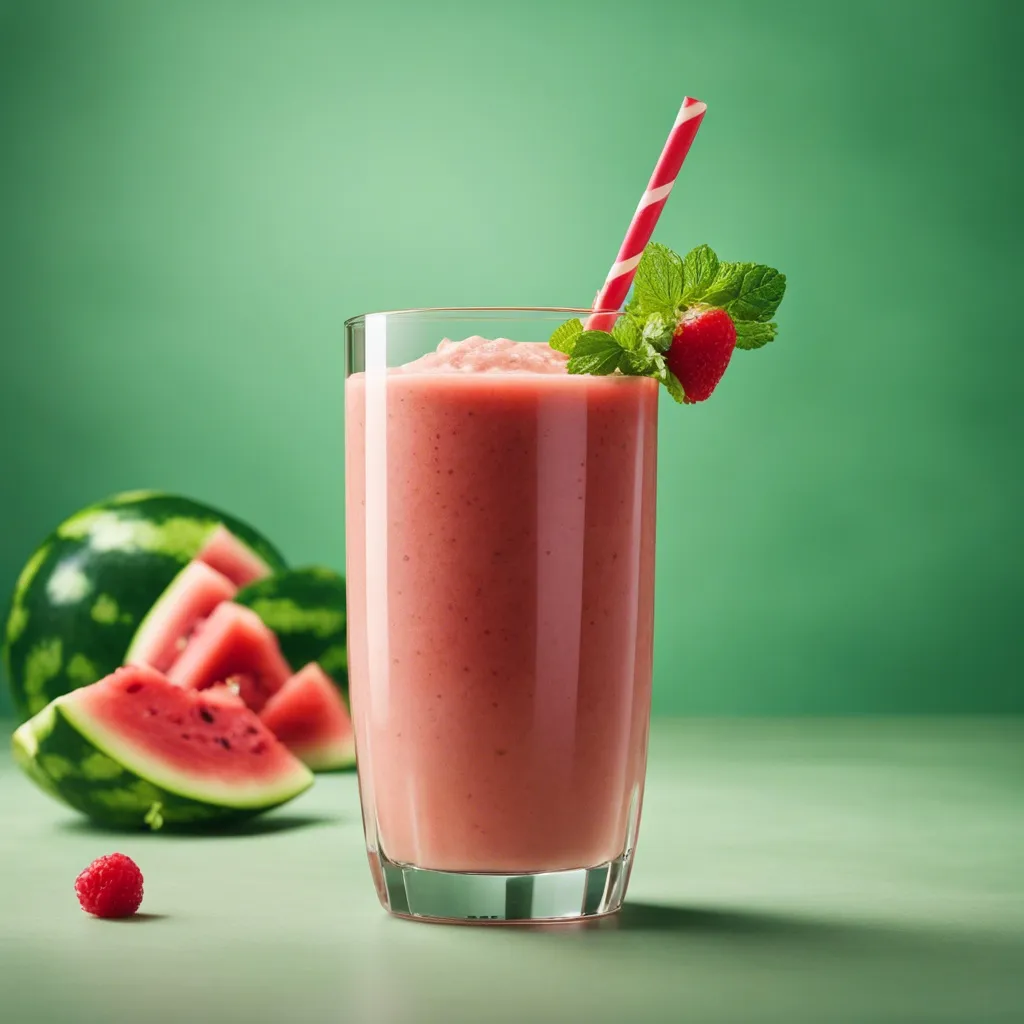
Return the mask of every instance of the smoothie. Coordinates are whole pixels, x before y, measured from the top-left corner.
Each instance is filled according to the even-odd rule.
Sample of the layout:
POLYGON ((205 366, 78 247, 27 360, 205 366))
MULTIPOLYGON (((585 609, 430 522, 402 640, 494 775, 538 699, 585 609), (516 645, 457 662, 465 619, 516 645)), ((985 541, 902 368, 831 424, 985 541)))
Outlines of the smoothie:
POLYGON ((651 691, 658 381, 645 377, 569 375, 565 356, 542 344, 476 338, 442 342, 436 351, 401 367, 354 374, 346 382, 346 452, 349 652, 361 795, 369 845, 392 861, 436 870, 515 873, 591 867, 617 859, 634 843, 642 796, 651 691))

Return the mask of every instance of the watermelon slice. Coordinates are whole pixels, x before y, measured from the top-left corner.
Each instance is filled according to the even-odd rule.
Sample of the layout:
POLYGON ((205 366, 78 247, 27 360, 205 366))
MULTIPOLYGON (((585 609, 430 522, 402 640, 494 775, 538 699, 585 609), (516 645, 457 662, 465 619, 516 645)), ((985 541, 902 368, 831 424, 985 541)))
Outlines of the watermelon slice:
POLYGON ((196 557, 226 577, 238 587, 247 585, 272 574, 273 568, 251 548, 241 542, 221 523, 213 532, 198 553, 196 557))
POLYGON ((232 600, 255 611, 277 637, 284 657, 295 670, 314 661, 333 679, 343 695, 347 695, 346 598, 345 580, 341 575, 324 566, 306 566, 298 569, 281 571, 240 589, 232 600))
POLYGON ((250 817, 293 799, 312 785, 312 775, 246 707, 208 700, 204 694, 182 689, 148 666, 123 667, 98 682, 59 697, 16 731, 13 742, 14 757, 29 777, 50 793, 99 823, 122 827, 201 824, 250 817))
POLYGON ((224 683, 218 683, 201 691, 207 703, 246 708, 245 703, 235 687, 224 683))
POLYGON ((201 690, 220 682, 233 684, 248 707, 257 712, 261 711, 268 698, 279 690, 292 673, 280 650, 273 632, 266 627, 255 612, 229 601, 217 606, 198 633, 168 670, 167 675, 171 682, 188 688, 201 690))
POLYGON ((197 629, 219 604, 233 597, 238 588, 228 578, 202 561, 194 559, 174 579, 142 621, 125 656, 125 664, 146 665, 165 673, 181 654, 197 629))
POLYGON ((300 759, 313 771, 327 771, 355 765, 354 731, 347 708, 331 678, 315 663, 310 663, 289 679, 279 691, 269 699, 260 716, 261 721, 300 759))

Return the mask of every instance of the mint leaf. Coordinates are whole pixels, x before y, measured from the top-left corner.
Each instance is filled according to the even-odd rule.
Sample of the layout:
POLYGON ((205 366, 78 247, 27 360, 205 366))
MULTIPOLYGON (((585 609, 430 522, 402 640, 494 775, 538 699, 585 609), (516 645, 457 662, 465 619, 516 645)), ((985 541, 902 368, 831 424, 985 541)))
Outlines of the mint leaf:
POLYGON ((751 263, 720 262, 716 276, 702 296, 700 301, 711 306, 725 308, 727 304, 737 298, 742 288, 744 276, 747 270, 752 268, 756 265, 751 263))
POLYGON ((721 263, 715 280, 701 301, 709 305, 726 309, 735 320, 750 321, 769 321, 779 306, 785 290, 785 276, 772 268, 754 263, 721 263))
POLYGON ((640 346, 637 350, 624 352, 619 367, 622 374, 633 376, 652 376, 660 379, 665 369, 664 357, 649 343, 642 341, 640 346))
POLYGON ((670 394, 677 403, 682 404, 685 400, 685 395, 681 384, 676 375, 666 368, 663 375, 662 380, 670 394))
POLYGON ((725 307, 734 320, 767 322, 771 320, 783 298, 786 284, 785 276, 772 268, 761 265, 756 265, 745 272, 739 294, 725 307))
POLYGON ((619 366, 620 371, 626 376, 650 376, 652 367, 651 361, 645 353, 629 351, 622 354, 619 366))
POLYGON ((718 275, 720 262, 716 254, 708 245, 704 244, 692 249, 685 257, 683 263, 684 284, 683 303, 688 304, 701 300, 718 275))
POLYGON ((651 345, 659 352, 667 352, 671 346, 677 323, 675 315, 668 318, 659 313, 652 313, 647 319, 643 329, 643 338, 645 342, 651 345))
POLYGON ((583 324, 577 317, 563 323, 554 331, 549 339, 548 344, 554 349, 568 355, 572 355, 577 340, 583 332, 583 324))
POLYGON ((631 317, 627 315, 618 318, 612 330, 612 334, 622 348, 626 350, 635 350, 640 346, 642 338, 640 325, 631 317))
POLYGON ((670 316, 683 300, 683 264, 680 257, 666 246, 650 242, 645 248, 634 278, 634 297, 638 304, 638 311, 645 315, 656 311, 670 316))
POLYGON ((774 340, 778 324, 753 321, 734 320, 737 335, 736 340, 736 348, 749 350, 759 348, 765 344, 774 340))
POLYGON ((567 367, 569 374, 583 374, 608 375, 617 369, 623 354, 623 349, 613 335, 603 331, 584 331, 578 337, 567 367))

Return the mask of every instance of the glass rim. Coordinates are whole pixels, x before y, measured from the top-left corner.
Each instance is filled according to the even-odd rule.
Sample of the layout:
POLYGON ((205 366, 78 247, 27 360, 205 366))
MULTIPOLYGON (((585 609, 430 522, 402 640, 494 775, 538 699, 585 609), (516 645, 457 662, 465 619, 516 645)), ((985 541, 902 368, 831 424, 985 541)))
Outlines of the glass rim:
POLYGON ((370 316, 408 316, 442 314, 449 314, 454 316, 494 313, 555 313, 571 315, 621 315, 621 310, 550 306, 444 306, 440 307, 417 307, 401 309, 373 311, 352 316, 344 321, 344 327, 348 328, 363 321, 370 316))

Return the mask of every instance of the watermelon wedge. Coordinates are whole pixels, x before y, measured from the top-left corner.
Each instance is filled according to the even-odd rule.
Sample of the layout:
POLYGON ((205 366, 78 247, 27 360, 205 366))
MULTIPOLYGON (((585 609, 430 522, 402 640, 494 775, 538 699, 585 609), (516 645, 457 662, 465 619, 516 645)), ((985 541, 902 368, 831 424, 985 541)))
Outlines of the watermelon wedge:
POLYGON ((288 749, 314 771, 326 771, 349 767, 355 764, 354 730, 347 708, 331 678, 315 663, 310 663, 289 679, 277 693, 270 698, 260 715, 260 719, 288 749))
POLYGON ((171 682, 192 689, 201 690, 221 682, 233 684, 248 707, 257 712, 262 710, 268 698, 279 690, 292 673, 280 650, 273 632, 266 627, 254 611, 226 601, 216 607, 201 629, 171 666, 166 675, 171 682))
POLYGON ((146 615, 182 569, 202 551, 222 575, 241 580, 268 566, 276 572, 286 566, 278 550, 254 528, 222 511, 182 496, 152 491, 121 493, 81 510, 60 524, 26 561, 10 599, 10 610, 0 645, 14 703, 22 721, 46 707, 55 697, 99 680, 124 663, 126 652, 146 615))
POLYGON ((212 703, 245 708, 246 706, 238 692, 234 687, 225 683, 218 683, 202 691, 203 697, 208 703, 212 703))
POLYGON ((345 580, 341 575, 324 566, 307 566, 292 570, 283 570, 240 589, 232 600, 252 609, 276 635, 285 658, 295 670, 314 661, 333 679, 343 695, 347 695, 346 597, 345 580))
POLYGON ((240 542, 222 523, 212 533, 195 557, 226 577, 238 587, 245 586, 272 574, 273 568, 251 548, 240 542))
POLYGON ((233 597, 238 588, 231 580, 202 561, 193 560, 174 579, 142 621, 125 655, 125 664, 147 665, 165 673, 181 654, 197 629, 219 604, 233 597))
POLYGON ((124 667, 98 682, 59 697, 18 729, 13 738, 14 757, 26 774, 43 789, 99 823, 121 827, 194 825, 250 817, 293 799, 312 785, 313 775, 273 735, 252 712, 242 706, 207 700, 204 694, 177 687, 155 670, 141 666, 124 667))

